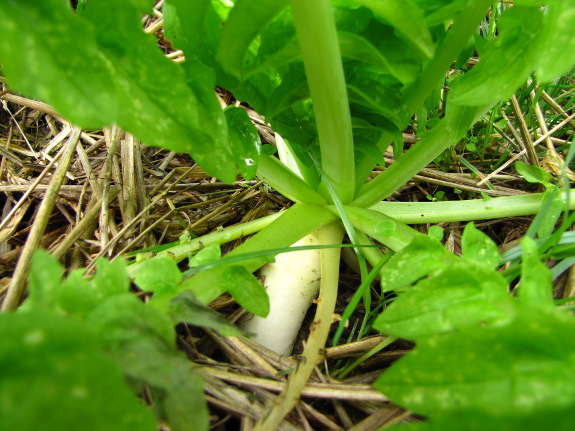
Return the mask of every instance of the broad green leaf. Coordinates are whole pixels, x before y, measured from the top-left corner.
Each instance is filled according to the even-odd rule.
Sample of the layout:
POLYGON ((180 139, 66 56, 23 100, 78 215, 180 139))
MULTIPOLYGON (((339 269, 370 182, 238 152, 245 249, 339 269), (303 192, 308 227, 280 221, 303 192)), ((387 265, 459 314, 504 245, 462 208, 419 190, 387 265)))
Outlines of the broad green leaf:
POLYGON ((527 181, 531 183, 535 183, 548 184, 552 182, 553 178, 551 174, 539 167, 528 164, 520 161, 516 161, 514 165, 517 172, 527 181))
POLYGON ((388 428, 389 431, 443 431, 450 430, 483 431, 487 430, 508 431, 537 430, 569 431, 573 430, 573 414, 575 404, 561 409, 551 409, 518 415, 512 411, 500 414, 490 414, 478 409, 473 409, 455 411, 444 414, 438 412, 431 418, 423 422, 404 424, 388 428))
POLYGON ((428 235, 433 239, 439 242, 443 240, 445 234, 444 230, 441 226, 437 225, 433 225, 432 227, 431 225, 428 231, 428 235))
POLYGON ((227 146, 228 134, 226 121, 218 99, 213 89, 216 82, 216 72, 212 69, 216 67, 215 55, 221 31, 221 24, 209 0, 195 0, 191 1, 179 0, 172 0, 165 3, 163 7, 164 30, 166 38, 170 40, 175 47, 183 50, 186 60, 182 65, 187 77, 187 84, 201 104, 198 114, 198 120, 205 130, 210 130, 210 136, 219 146, 223 147, 227 146))
POLYGON ((182 280, 182 274, 177 265, 174 259, 164 255, 149 259, 142 263, 136 274, 135 281, 142 290, 157 293, 170 291, 182 280))
POLYGON ((475 227, 474 223, 472 222, 466 225, 462 237, 462 254, 465 259, 474 261, 478 264, 491 268, 495 268, 499 265, 500 259, 500 255, 497 246, 491 238, 475 227))
POLYGON ((125 260, 121 258, 111 261, 101 258, 96 263, 97 272, 93 279, 94 286, 102 297, 108 297, 114 295, 123 294, 128 292, 130 287, 130 281, 127 273, 125 260))
MULTIPOLYGON (((412 62, 406 61, 394 61, 396 58, 387 58, 386 56, 390 50, 381 52, 367 39, 360 35, 348 32, 339 31, 338 36, 340 47, 342 57, 359 61, 378 67, 381 71, 393 76, 404 84, 411 83, 414 79, 416 74, 419 70, 418 66, 412 62)), ((289 41, 280 49, 269 56, 260 64, 256 66, 247 73, 247 77, 257 73, 270 68, 277 68, 287 63, 301 59, 301 54, 298 41, 295 37, 289 41)), ((391 46, 400 40, 390 40, 389 46, 391 46)), ((391 33, 387 39, 394 39, 391 33)), ((379 38, 384 37, 380 33, 379 38)))
POLYGON ((348 95, 351 103, 360 105, 375 113, 382 115, 392 122, 399 129, 406 116, 405 107, 399 93, 399 84, 394 78, 384 74, 372 66, 366 66, 358 64, 346 64, 345 67, 347 79, 348 95))
POLYGON ((266 0, 255 2, 251 0, 238 0, 231 11, 222 31, 219 48, 217 54, 217 58, 227 72, 238 77, 242 75, 243 61, 246 53, 252 41, 278 13, 288 5, 289 0, 266 0))
MULTIPOLYGON (((283 78, 281 84, 274 90, 269 99, 265 111, 266 118, 272 119, 295 103, 302 100, 309 98, 309 89, 305 80, 305 74, 303 68, 300 64, 299 67, 291 67, 289 72, 283 78)), ((281 130, 277 131, 283 136, 287 136, 292 135, 281 130)))
POLYGON ((251 121, 245 109, 238 107, 230 107, 225 110, 225 116, 227 120, 229 132, 229 140, 234 158, 244 179, 250 180, 254 177, 256 173, 261 151, 261 141, 257 130, 251 121))
POLYGON ((208 65, 212 65, 220 36, 221 28, 210 0, 169 0, 164 2, 162 11, 163 15, 165 37, 172 42, 174 47, 183 50, 186 56, 186 60, 190 59, 199 60, 208 65))
POLYGON ((572 335, 575 330, 575 321, 572 316, 525 308, 512 320, 503 326, 472 326, 455 333, 439 337, 432 337, 419 340, 414 350, 393 364, 376 382, 376 387, 395 402, 407 409, 423 415, 436 415, 440 412, 451 412, 459 410, 477 410, 490 415, 506 416, 512 411, 515 416, 537 414, 556 409, 572 408, 575 403, 575 339, 572 335))
POLYGON ((386 72, 392 75, 396 78, 403 84, 407 84, 413 81, 419 69, 417 65, 409 62, 398 62, 393 58, 385 58, 386 51, 381 52, 365 38, 355 34, 347 32, 338 32, 342 57, 345 57, 377 66, 382 72, 386 72))
POLYGON ((35 311, 0 315, 0 367, 3 371, 0 375, 0 430, 37 431, 69 430, 106 431, 113 429, 151 431, 157 429, 153 414, 129 391, 119 365, 101 351, 98 341, 84 325, 72 319, 68 319, 51 312, 35 311))
POLYGON ((550 2, 546 9, 543 22, 543 27, 539 39, 539 47, 538 54, 536 58, 536 75, 539 81, 543 82, 551 80, 563 73, 568 72, 575 64, 575 39, 573 36, 573 28, 575 28, 575 4, 571 1, 564 0, 550 2))
POLYGON ((441 243, 423 235, 414 238, 409 245, 392 257, 382 270, 382 276, 381 287, 383 292, 402 288, 433 272, 444 268, 456 258, 446 250, 441 243))
MULTIPOLYGON (((90 128, 101 127, 115 123, 147 144, 166 148, 174 151, 191 153, 202 167, 225 182, 235 181, 235 168, 224 134, 225 128, 219 116, 211 117, 216 101, 212 91, 202 87, 189 86, 183 68, 165 57, 153 36, 144 34, 141 27, 142 4, 120 3, 110 0, 93 1, 78 17, 61 0, 47 0, 40 2, 7 2, 0 17, 0 24, 5 31, 0 53, 9 84, 17 90, 50 103, 65 117, 81 126, 90 128)), ((199 67, 195 76, 206 71, 199 67)))
POLYGON ((242 266, 233 265, 225 269, 223 275, 223 282, 226 289, 240 305, 250 312, 259 316, 266 317, 270 310, 269 298, 264 288, 254 275, 242 266))
POLYGON ((421 281, 399 296, 374 322, 374 327, 383 333, 411 340, 417 340, 434 335, 446 333, 482 323, 495 321, 506 317, 511 298, 508 294, 508 285, 500 274, 483 266, 476 266, 464 261, 452 262, 441 272, 421 281))
POLYGON ((29 289, 30 293, 25 303, 25 307, 29 309, 36 309, 53 310, 57 305, 60 293, 59 291, 63 276, 63 269, 60 263, 46 251, 42 250, 38 250, 34 254, 32 258, 29 279, 29 289))
POLYGON ((205 247, 189 259, 189 267, 197 267, 209 264, 215 262, 221 258, 221 249, 219 244, 212 244, 212 245, 205 247))
POLYGON ((83 16, 98 25, 99 30, 98 39, 101 49, 114 65, 115 85, 121 106, 117 121, 121 127, 131 132, 147 144, 163 147, 174 151, 190 153, 205 170, 226 182, 233 182, 235 178, 235 168, 226 140, 219 132, 223 125, 220 117, 208 115, 215 110, 216 99, 211 88, 205 88, 200 85, 210 78, 201 78, 196 82, 197 75, 209 74, 205 66, 190 59, 186 68, 195 71, 188 77, 183 67, 166 58, 158 47, 155 37, 142 33, 139 11, 112 0, 101 0, 91 4, 83 16))
POLYGON ((500 33, 498 37, 488 45, 478 64, 468 73, 453 82, 449 100, 453 103, 464 105, 486 105, 507 99, 525 82, 533 68, 533 64, 539 53, 538 46, 535 42, 543 20, 543 13, 537 8, 529 8, 516 6, 509 9, 500 19, 498 26, 500 33), (524 24, 528 22, 528 27, 524 24))
POLYGON ((165 314, 153 307, 146 305, 131 293, 111 297, 105 300, 87 317, 86 321, 100 336, 106 345, 121 351, 123 341, 133 338, 137 338, 145 334, 149 337, 161 339, 163 343, 171 346, 175 345, 175 334, 172 322, 165 314))
POLYGON ((554 308, 552 281, 551 271, 540 260, 537 245, 533 239, 526 237, 521 240, 521 245, 523 252, 521 266, 521 279, 517 291, 518 296, 522 303, 533 307, 554 308))
POLYGON ((420 54, 430 59, 434 52, 433 42, 425 21, 423 13, 416 3, 409 0, 357 0, 358 3, 372 10, 378 16, 384 19, 388 24, 392 26, 407 40, 416 48, 419 50, 420 54))
POLYGON ((182 291, 170 304, 169 314, 174 322, 182 322, 193 325, 203 327, 207 327, 215 330, 222 335, 227 336, 238 336, 243 335, 242 331, 236 326, 232 324, 222 315, 198 301, 193 293, 189 291, 182 291))
POLYGON ((61 285, 59 289, 59 305, 66 311, 72 314, 77 314, 84 316, 93 311, 103 298, 102 292, 98 292, 93 281, 89 281, 84 275, 85 269, 81 268, 72 272, 61 285))
POLYGON ((2 11, 0 15, 0 27, 2 31, 0 42, 0 55, 4 75, 12 88, 30 97, 38 98, 51 104, 55 109, 74 123, 90 128, 96 128, 111 124, 116 120, 119 109, 118 97, 115 90, 113 66, 100 50, 97 38, 97 28, 90 23, 75 16, 68 2, 55 0, 31 1, 7 0, 2 2, 2 11))
POLYGON ((122 366, 125 374, 138 383, 151 388, 153 397, 158 403, 158 409, 173 431, 206 431, 209 423, 207 408, 204 401, 202 379, 193 372, 192 365, 182 352, 176 350, 174 324, 167 315, 139 301, 134 295, 127 294, 114 297, 106 301, 90 315, 88 321, 101 338, 108 351, 122 366))

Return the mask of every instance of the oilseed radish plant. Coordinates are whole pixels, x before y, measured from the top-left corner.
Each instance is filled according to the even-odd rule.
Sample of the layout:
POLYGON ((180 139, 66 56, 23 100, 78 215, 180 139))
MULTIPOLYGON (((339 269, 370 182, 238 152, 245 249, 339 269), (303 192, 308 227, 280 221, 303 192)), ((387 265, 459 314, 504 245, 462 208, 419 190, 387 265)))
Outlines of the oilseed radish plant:
MULTIPOLYGON (((45 353, 60 382, 64 381, 61 407, 82 415, 98 414, 102 430, 116 417, 119 405, 125 429, 155 429, 153 414, 133 399, 120 376, 126 376, 136 394, 146 386, 158 400, 154 413, 174 430, 207 429, 208 417, 202 396, 201 374, 175 349, 174 323, 185 322, 214 328, 230 336, 241 332, 215 315, 206 305, 227 291, 249 312, 265 318, 275 308, 254 272, 269 263, 270 257, 312 234, 319 268, 303 268, 320 282, 316 313, 300 363, 277 402, 258 422, 256 429, 274 430, 296 403, 326 344, 336 303, 342 239, 347 235, 357 256, 362 282, 343 321, 361 299, 368 310, 384 306, 370 303, 369 285, 379 274, 382 292, 396 291, 397 299, 374 320, 365 319, 360 332, 365 333, 372 327, 390 336, 415 341, 417 347, 383 373, 376 385, 390 400, 430 419, 415 426, 424 429, 483 429, 487 426, 521 429, 527 424, 553 424, 559 429, 572 428, 575 403, 575 320, 554 304, 550 273, 540 259, 568 254, 566 241, 575 196, 539 171, 519 166, 524 177, 542 183, 545 193, 447 202, 404 203, 385 200, 448 148, 461 140, 475 123, 496 104, 510 98, 521 85, 543 85, 568 72, 575 62, 575 3, 563 0, 502 2, 481 0, 268 0, 256 1, 165 0, 163 7, 164 37, 185 54, 185 61, 177 65, 161 52, 155 39, 141 30, 141 15, 151 11, 153 1, 88 0, 75 12, 65 0, 0 0, 0 69, 11 89, 49 103, 68 121, 86 129, 118 125, 145 143, 190 155, 209 173, 226 182, 257 177, 294 202, 287 211, 179 243, 151 258, 141 258, 127 266, 121 260, 99 261, 97 273, 89 280, 74 271, 64 280, 58 263, 42 252, 34 258, 27 300, 17 313, 0 315, 5 367, 14 367, 18 357, 29 358, 13 378, 1 378, 0 428, 40 429, 20 413, 28 409, 45 416, 51 409, 49 376, 35 398, 23 397, 28 381, 41 372, 32 358, 45 353), (471 224, 464 230, 461 258, 446 251, 438 240, 420 233, 405 224, 490 219, 539 213, 508 272, 496 272, 502 260, 494 243, 471 224), (291 156, 279 161, 270 145, 263 145, 243 107, 221 108, 213 88, 223 87, 267 119, 291 156), (405 150, 402 133, 415 117, 422 138, 405 150), (480 62, 445 82, 454 61, 463 66, 476 50, 480 62), (147 305, 128 293, 130 280, 155 295, 147 305), (221 256, 219 245, 254 234, 226 256, 221 256), (106 389, 118 395, 118 403, 104 411, 106 389), (104 361, 109 362, 109 381, 98 384, 104 361), (440 109, 440 120, 426 125, 429 112, 440 109), (72 359, 85 362, 87 372, 75 371, 72 359), (387 165, 382 154, 392 147, 395 160, 387 165), (188 259, 188 269, 181 273, 177 263, 188 259), (68 331, 69 321, 77 324, 77 333, 68 331), (369 181, 376 165, 383 171, 369 181), (554 224, 563 215, 559 230, 554 224)), ((276 269, 293 278, 302 259, 278 259, 276 269)), ((266 326, 277 333, 284 324, 270 316, 266 326)), ((10 289, 8 294, 17 304, 22 293, 10 289)))

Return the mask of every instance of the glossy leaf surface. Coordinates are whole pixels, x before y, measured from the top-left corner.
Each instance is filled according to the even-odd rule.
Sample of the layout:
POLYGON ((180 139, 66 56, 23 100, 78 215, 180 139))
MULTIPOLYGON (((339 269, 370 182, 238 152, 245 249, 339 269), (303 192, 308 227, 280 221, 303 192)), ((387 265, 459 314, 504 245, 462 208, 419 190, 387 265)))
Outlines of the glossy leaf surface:
POLYGON ((575 404, 575 340, 572 336, 575 326, 575 321, 569 316, 526 308, 519 313, 516 318, 503 326, 481 327, 469 327, 456 333, 439 337, 419 340, 415 349, 397 362, 379 378, 376 384, 377 388, 407 409, 426 415, 436 415, 440 412, 450 412, 462 409, 476 410, 494 415, 505 415, 512 410, 515 415, 528 415, 570 407, 575 404))
POLYGON ((446 268, 413 286, 399 296, 374 322, 374 327, 383 333, 411 340, 419 340, 426 337, 447 333, 483 323, 506 319, 506 315, 511 299, 508 294, 506 281, 499 274, 482 266, 476 266, 469 262, 451 262, 446 268))
POLYGON ((104 431, 112 428, 151 431, 157 429, 153 414, 129 391, 119 365, 102 352, 97 338, 83 325, 54 313, 35 310, 35 311, 0 315, 0 368, 5 371, 0 374, 0 429, 26 431, 51 431, 57 429, 82 429, 90 431, 104 431))

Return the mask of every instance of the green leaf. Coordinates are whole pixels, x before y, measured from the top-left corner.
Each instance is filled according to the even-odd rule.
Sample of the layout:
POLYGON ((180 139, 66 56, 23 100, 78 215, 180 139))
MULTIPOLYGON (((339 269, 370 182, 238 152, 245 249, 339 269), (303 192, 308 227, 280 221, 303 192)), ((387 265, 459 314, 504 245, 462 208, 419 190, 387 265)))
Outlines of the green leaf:
POLYGON ((504 414, 492 414, 476 409, 463 410, 450 412, 446 414, 438 414, 423 422, 412 423, 391 427, 388 431, 437 431, 454 430, 477 431, 493 430, 502 431, 539 430, 551 429, 555 431, 571 431, 573 427, 573 411, 575 404, 561 409, 552 409, 519 415, 511 411, 504 414))
POLYGON ((384 19, 386 23, 393 26, 398 32, 418 50, 421 55, 429 58, 433 57, 434 49, 432 38, 427 27, 422 11, 415 3, 410 0, 357 0, 358 3, 372 10, 378 16, 384 19))
POLYGON ((288 5, 289 0, 264 0, 256 2, 249 0, 237 0, 234 7, 231 11, 222 31, 219 48, 217 54, 217 58, 226 72, 241 77, 243 65, 243 60, 248 49, 252 41, 272 19, 288 5))
POLYGON ((141 302, 133 295, 128 294, 113 297, 104 302, 89 316, 88 322, 99 335, 110 354, 122 365, 125 374, 135 381, 151 388, 153 398, 158 404, 158 409, 173 431, 207 431, 209 422, 207 408, 204 400, 202 379, 193 372, 192 365, 182 352, 176 350, 174 325, 169 317, 157 309, 141 302))
POLYGON ((543 13, 537 8, 528 8, 517 6, 511 8, 502 15, 498 27, 500 34, 494 41, 490 42, 479 62, 471 71, 453 82, 449 100, 453 103, 465 105, 487 105, 508 99, 526 80, 533 68, 533 64, 539 53, 538 46, 535 42, 543 20, 543 13), (529 26, 524 25, 528 22, 529 26))
POLYGON ((474 223, 473 222, 466 224, 462 237, 462 254, 465 259, 471 260, 478 264, 486 266, 490 268, 495 268, 499 265, 500 259, 500 255, 497 246, 491 238, 475 227, 474 223))
POLYGON ((51 104, 58 111, 74 123, 90 128, 97 128, 113 123, 117 116, 119 108, 113 77, 113 67, 100 50, 96 38, 96 29, 91 23, 77 18, 67 2, 55 0, 48 0, 37 2, 24 2, 17 0, 2 1, 2 13, 0 13, 0 28, 2 28, 2 39, 0 43, 0 57, 2 61, 4 74, 11 87, 28 96, 38 98, 51 104))
POLYGON ((236 163, 239 167, 241 173, 245 180, 250 180, 255 177, 259 161, 261 150, 261 141, 257 130, 251 121, 245 109, 237 107, 230 107, 225 110, 225 116, 228 122, 229 134, 229 139, 233 155, 236 163))
POLYGON ((538 237, 543 238, 552 234, 563 211, 565 206, 565 202, 559 189, 554 185, 547 185, 543 196, 541 209, 531 224, 537 226, 537 233, 538 237))
POLYGON ((464 261, 452 262, 444 270, 420 282, 399 296, 374 322, 374 327, 383 333, 411 340, 418 340, 422 338, 445 333, 486 322, 491 322, 505 318, 511 299, 508 294, 508 285, 500 274, 483 266, 476 266, 464 261))
POLYGON ((158 48, 156 38, 142 32, 139 12, 112 0, 101 0, 90 5, 84 16, 99 26, 98 36, 101 49, 115 66, 115 85, 120 98, 119 103, 126 108, 119 112, 118 123, 124 129, 130 131, 147 144, 163 147, 174 151, 190 153, 204 169, 226 182, 233 182, 235 178, 235 168, 225 137, 221 132, 225 128, 221 114, 212 117, 211 113, 217 112, 217 101, 211 87, 206 88, 201 85, 213 79, 206 67, 190 58, 185 67, 189 74, 179 65, 166 58, 158 48))
POLYGON ((383 72, 389 73, 399 80, 403 84, 407 84, 413 81, 418 70, 417 66, 408 62, 398 62, 391 58, 389 59, 385 57, 385 51, 382 53, 365 38, 355 34, 347 32, 338 32, 342 56, 367 63, 378 67, 383 72))
MULTIPOLYGON (((265 111, 266 118, 273 118, 290 107, 292 105, 299 101, 309 98, 309 89, 305 80, 305 74, 302 67, 291 67, 289 72, 284 76, 280 85, 273 92, 268 101, 265 111)), ((282 136, 286 135, 281 129, 280 132, 282 136)), ((317 135, 317 131, 314 130, 314 134, 317 135)))
MULTIPOLYGON (((231 182, 235 181, 235 166, 228 147, 222 115, 213 116, 217 102, 212 90, 188 80, 183 68, 165 57, 158 47, 155 37, 143 33, 140 20, 142 8, 128 2, 120 3, 110 0, 93 1, 78 17, 61 0, 47 0, 42 2, 8 2, 0 21, 10 43, 0 43, 0 51, 9 83, 16 89, 54 105, 63 116, 84 127, 95 128, 115 123, 147 144, 193 154, 195 160, 206 170, 224 181, 231 182)), ((205 68, 198 64, 192 77, 208 73, 205 68)))
POLYGON ((221 250, 220 245, 216 243, 209 246, 203 248, 197 253, 192 257, 190 257, 189 263, 189 267, 198 267, 209 264, 213 263, 221 258, 221 250))
POLYGON ((472 326, 453 334, 419 340, 414 350, 393 364, 376 382, 376 387, 395 402, 407 409, 423 415, 432 415, 464 409, 481 411, 487 414, 504 416, 512 412, 516 416, 534 414, 571 407, 575 404, 575 340, 572 335, 575 330, 575 322, 571 316, 525 308, 513 320, 502 326, 481 327, 472 326))
POLYGON ((572 1, 552 1, 547 5, 543 21, 543 25, 539 39, 539 47, 538 54, 536 58, 536 74, 539 81, 543 82, 551 80, 561 74, 569 71, 575 63, 575 38, 573 38, 573 28, 575 28, 575 7, 572 1))
POLYGON ((153 415, 127 388, 124 377, 117 363, 101 351, 98 340, 81 323, 50 312, 35 311, 0 315, 0 369, 5 370, 0 375, 0 430, 47 431, 70 429, 80 429, 90 431, 101 431, 113 429, 151 431, 157 429, 153 415))
POLYGON ((152 307, 146 305, 130 293, 124 293, 104 300, 87 318, 87 322, 102 338, 106 344, 119 348, 123 342, 132 338, 137 338, 139 333, 146 333, 151 337, 160 339, 169 346, 175 345, 175 334, 171 320, 163 313, 152 307))
POLYGON ((435 271, 442 269, 454 259, 453 255, 446 251, 441 243, 431 238, 423 236, 417 236, 404 248, 391 258, 382 270, 383 277, 381 283, 382 291, 388 291, 398 289, 406 286, 435 271))
POLYGON ((177 285, 182 279, 182 274, 177 265, 174 259, 164 255, 157 256, 142 263, 136 274, 135 281, 138 286, 143 290, 160 294, 165 293, 173 293, 177 285))
POLYGON ((81 268, 72 272, 61 285, 59 289, 59 305, 66 311, 74 315, 78 315, 85 316, 94 309, 101 301, 104 297, 101 292, 98 292, 94 285, 94 281, 90 282, 84 275, 85 269, 81 268))
POLYGON ((221 26, 210 0, 166 0, 163 6, 164 36, 171 41, 174 47, 182 50, 186 56, 186 60, 193 58, 201 61, 208 66, 214 63, 214 58, 221 31, 221 26))
POLYGON ((102 297, 108 297, 114 295, 123 294, 128 292, 130 287, 130 281, 127 272, 127 266, 125 260, 121 258, 111 261, 101 258, 96 263, 97 270, 93 280, 93 282, 95 287, 102 297))
POLYGON ((516 161, 514 165, 517 172, 528 182, 533 183, 550 184, 553 180, 551 174, 539 167, 528 164, 520 161, 516 161))
POLYGON ((441 226, 437 225, 432 225, 428 230, 428 235, 433 239, 439 242, 441 242, 443 239, 445 233, 443 228, 441 226))
POLYGON ((526 237, 521 240, 521 245, 523 252, 521 266, 521 280, 517 290, 518 296, 522 303, 533 307, 554 308, 552 281, 551 271, 540 261, 537 245, 533 239, 526 237))
POLYGON ((169 314, 175 322, 182 322, 201 327, 207 327, 215 330, 223 336, 240 336, 244 334, 238 327, 230 323, 225 317, 197 300, 192 292, 188 291, 183 291, 171 301, 169 314))
POLYGON ((223 280, 225 288, 234 298, 240 305, 250 312, 259 316, 266 317, 270 310, 269 298, 264 288, 258 280, 248 270, 241 266, 233 265, 224 269, 223 280))
POLYGON ((34 254, 32 258, 29 279, 29 296, 25 303, 26 308, 50 310, 58 303, 59 289, 62 282, 63 274, 63 269, 60 263, 46 251, 42 250, 38 250, 34 254))

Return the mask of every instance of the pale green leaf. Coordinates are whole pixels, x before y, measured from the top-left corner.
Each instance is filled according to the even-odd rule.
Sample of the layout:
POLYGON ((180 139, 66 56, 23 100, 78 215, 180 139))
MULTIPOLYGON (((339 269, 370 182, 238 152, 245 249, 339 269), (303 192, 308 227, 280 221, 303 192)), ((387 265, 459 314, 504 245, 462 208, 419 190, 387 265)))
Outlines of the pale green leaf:
POLYGON ((34 254, 32 258, 29 279, 29 288, 30 294, 26 301, 25 306, 27 308, 50 310, 54 309, 58 302, 59 291, 63 276, 63 269, 60 263, 46 251, 42 250, 38 250, 34 254))
POLYGON ((203 248, 199 251, 192 257, 190 257, 189 264, 190 267, 198 267, 209 264, 213 263, 221 258, 221 250, 220 245, 216 243, 203 248))
POLYGON ((378 16, 384 19, 388 24, 392 26, 424 56, 428 58, 432 57, 434 50, 433 41, 426 24, 422 10, 415 3, 410 0, 357 0, 358 3, 372 10, 378 16))
POLYGON ((91 314, 88 321, 100 337, 109 353, 122 365, 124 372, 133 381, 150 387, 160 413, 165 418, 173 431, 207 431, 209 419, 203 395, 203 383, 201 378, 193 372, 192 364, 181 351, 176 350, 174 324, 168 316, 155 308, 145 304, 137 299, 134 295, 128 294, 110 298, 91 314))
POLYGON ((229 322, 225 317, 209 307, 199 302, 191 291, 182 291, 179 295, 174 298, 170 304, 169 314, 174 321, 179 323, 182 322, 193 325, 203 327, 207 327, 215 330, 222 335, 227 336, 238 336, 243 335, 242 331, 236 326, 229 322))
POLYGON ((98 341, 86 327, 77 321, 65 318, 51 312, 35 311, 0 315, 0 367, 4 372, 0 373, 0 429, 25 431, 82 430, 90 431, 129 430, 151 431, 157 429, 157 423, 150 411, 129 390, 120 368, 110 357, 102 352, 98 341))
POLYGON ((575 37, 573 37, 573 30, 575 27, 575 2, 564 0, 552 1, 546 8, 543 22, 543 26, 539 40, 540 46, 536 60, 536 74, 539 81, 543 82, 551 80, 563 73, 567 73, 575 64, 575 37))
POLYGON ((177 285, 182 280, 182 274, 177 265, 174 259, 167 256, 162 255, 150 259, 143 262, 136 273, 135 282, 142 290, 161 294, 166 293, 173 292, 177 285))
POLYGON ((97 260, 96 265, 97 270, 93 280, 94 285, 96 289, 102 297, 106 297, 119 294, 128 293, 130 286, 130 281, 127 274, 126 263, 124 259, 120 258, 111 261, 101 258, 97 260))
POLYGON ((552 182, 553 178, 551 174, 539 167, 528 164, 517 160, 514 164, 516 171, 527 181, 531 183, 535 183, 548 184, 552 182))
POLYGON ((524 83, 533 69, 533 64, 539 53, 535 42, 543 20, 543 13, 537 8, 528 8, 516 6, 505 12, 498 24, 499 34, 497 38, 488 44, 478 64, 468 73, 453 82, 449 100, 453 103, 464 105, 487 105, 510 98, 518 87, 524 83), (529 23, 528 27, 524 23, 529 23))
POLYGON ((500 274, 483 266, 475 266, 465 262, 450 262, 448 267, 437 274, 423 280, 400 295, 374 322, 374 327, 383 333, 411 340, 416 340, 434 335, 446 333, 485 322, 489 322, 506 318, 506 310, 510 305, 511 298, 508 294, 507 284, 500 274))
POLYGON ((248 270, 241 266, 236 265, 225 268, 223 275, 223 282, 226 289, 240 305, 250 312, 259 316, 266 317, 270 309, 269 298, 263 286, 248 270))
MULTIPOLYGON (((423 236, 417 236, 404 248, 391 258, 387 264, 382 268, 382 276, 381 287, 383 291, 388 291, 401 288, 406 286, 435 271, 439 270, 447 266, 455 257, 445 250, 441 243, 429 237, 423 236)), ((387 222, 385 226, 390 226, 387 222)))
POLYGON ((252 41, 278 13, 288 5, 288 0, 268 0, 255 2, 251 0, 237 0, 234 7, 231 11, 223 29, 217 54, 217 58, 227 72, 236 76, 240 77, 242 73, 243 61, 246 53, 252 41))
POLYGON ((510 413, 519 416, 572 407, 575 403, 575 340, 573 336, 575 329, 575 322, 571 316, 525 308, 514 319, 505 325, 488 327, 472 326, 458 332, 440 337, 432 337, 419 340, 414 350, 393 364, 376 382, 376 387, 395 402, 407 409, 423 415, 435 415, 439 412, 449 412, 465 409, 471 409, 502 416, 510 413))
POLYGON ((521 245, 523 252, 521 266, 521 278, 520 283, 517 289, 517 294, 522 303, 535 307, 554 308, 552 281, 551 271, 540 261, 537 245, 533 239, 526 237, 521 240, 521 245))
POLYGON ((475 227, 474 223, 473 222, 466 224, 462 237, 462 254, 465 259, 473 260, 480 265, 484 265, 490 268, 496 268, 500 261, 500 255, 497 246, 493 240, 481 231, 475 227))
POLYGON ((114 83, 113 66, 100 50, 97 38, 97 29, 90 23, 75 16, 68 2, 55 0, 31 1, 7 0, 2 2, 2 10, 0 14, 0 26, 2 33, 0 40, 0 56, 4 74, 11 87, 24 94, 47 102, 54 106, 56 110, 73 122, 91 128, 101 127, 113 123, 117 117, 119 106, 114 83))

